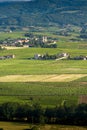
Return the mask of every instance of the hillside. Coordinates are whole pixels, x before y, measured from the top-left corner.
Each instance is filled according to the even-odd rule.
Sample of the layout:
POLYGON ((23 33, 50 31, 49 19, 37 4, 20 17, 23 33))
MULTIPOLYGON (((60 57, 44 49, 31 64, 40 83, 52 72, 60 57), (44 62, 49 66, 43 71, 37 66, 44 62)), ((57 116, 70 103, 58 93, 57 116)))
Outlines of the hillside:
MULTIPOLYGON (((7 26, 14 27, 20 27, 31 26, 40 26, 57 25, 63 25, 70 24, 78 26, 82 26, 81 27, 87 24, 87 1, 85 0, 71 0, 73 1, 67 0, 33 0, 35 1, 21 2, 1 2, 0 5, 0 26, 4 28, 9 27, 7 26)), ((13 27, 12 29, 14 29, 13 27)))

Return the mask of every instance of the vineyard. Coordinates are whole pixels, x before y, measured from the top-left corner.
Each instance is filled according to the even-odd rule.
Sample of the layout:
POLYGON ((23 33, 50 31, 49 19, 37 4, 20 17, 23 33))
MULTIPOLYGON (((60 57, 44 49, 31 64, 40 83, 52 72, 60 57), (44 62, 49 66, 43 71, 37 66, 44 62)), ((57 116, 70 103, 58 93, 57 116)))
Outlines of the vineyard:
POLYGON ((12 82, 14 83, 0 83, 0 103, 8 101, 12 101, 16 102, 14 101, 21 102, 26 102, 31 104, 37 102, 43 105, 44 106, 54 106, 58 104, 60 104, 64 101, 66 101, 67 105, 71 105, 74 104, 74 105, 78 103, 78 100, 81 95, 86 95, 87 93, 87 87, 85 83, 84 85, 79 83, 80 82, 62 82, 58 83, 60 82, 53 83, 47 82, 48 83, 42 82, 44 83, 40 82, 32 82, 28 83, 30 82, 22 83, 16 83, 12 82))
POLYGON ((49 54, 55 54, 64 52, 68 53, 72 56, 81 55, 87 55, 87 50, 71 49, 61 49, 57 48, 53 49, 47 48, 25 48, 19 49, 21 48, 17 49, 4 50, 0 51, 0 56, 9 55, 15 54, 15 58, 13 59, 0 60, 0 103, 7 102, 5 101, 10 101, 23 102, 21 103, 27 102, 31 104, 37 102, 43 105, 44 106, 54 106, 58 104, 61 104, 65 100, 68 105, 77 104, 80 96, 82 95, 86 95, 87 93, 87 89, 86 84, 83 83, 87 81, 87 61, 77 60, 62 60, 58 61, 54 60, 35 60, 31 59, 34 55, 35 54, 44 54, 49 51, 49 54))

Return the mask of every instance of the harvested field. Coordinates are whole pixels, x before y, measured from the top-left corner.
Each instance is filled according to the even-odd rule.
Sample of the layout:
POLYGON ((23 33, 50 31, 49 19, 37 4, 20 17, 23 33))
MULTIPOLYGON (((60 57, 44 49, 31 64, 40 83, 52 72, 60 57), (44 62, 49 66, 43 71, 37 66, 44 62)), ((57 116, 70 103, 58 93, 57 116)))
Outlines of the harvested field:
POLYGON ((87 76, 87 74, 64 74, 60 75, 55 74, 51 75, 11 75, 0 77, 0 82, 69 82, 83 77, 87 76))

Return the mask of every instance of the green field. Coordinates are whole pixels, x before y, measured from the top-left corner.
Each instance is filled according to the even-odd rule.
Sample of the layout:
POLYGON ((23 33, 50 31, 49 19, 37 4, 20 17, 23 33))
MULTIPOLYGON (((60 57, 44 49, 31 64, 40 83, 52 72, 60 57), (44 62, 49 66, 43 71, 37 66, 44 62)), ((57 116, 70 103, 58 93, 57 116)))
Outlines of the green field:
POLYGON ((6 102, 8 101, 12 101, 10 102, 14 101, 15 103, 15 101, 23 103, 31 103, 29 104, 37 103, 37 102, 44 106, 55 106, 62 103, 64 101, 66 101, 67 105, 73 105, 71 104, 76 105, 78 102, 78 98, 79 100, 80 95, 86 95, 87 93, 87 88, 85 83, 84 85, 78 82, 60 83, 62 82, 54 83, 48 83, 32 82, 28 83, 28 82, 26 83, 0 83, 0 103, 6 102))
MULTIPOLYGON (((85 95, 87 94, 87 90, 86 83, 83 82, 87 82, 87 59, 86 61, 78 60, 58 60, 60 61, 52 60, 35 60, 31 58, 33 58, 35 54, 47 54, 45 53, 52 54, 56 54, 65 52, 70 54, 71 57, 83 55, 83 56, 87 56, 86 43, 87 42, 70 42, 69 39, 73 37, 76 37, 77 34, 72 34, 71 37, 66 37, 52 34, 52 29, 54 28, 49 28, 48 31, 44 30, 43 32, 32 32, 36 35, 45 35, 57 38, 59 38, 59 39, 57 43, 58 44, 58 48, 24 48, 20 49, 13 48, 9 48, 6 50, 1 50, 0 52, 0 56, 9 55, 15 54, 15 59, 12 59, 0 60, 0 103, 11 101, 24 103, 26 102, 32 104, 37 102, 44 106, 54 106, 58 104, 60 104, 64 101, 66 101, 67 105, 77 104, 81 95, 85 95)), ((12 39, 25 37, 24 36, 24 32, 14 32, 10 33, 0 33, 0 40, 3 40, 7 38, 12 38, 12 39)))
POLYGON ((0 56, 12 54, 13 54, 17 57, 14 59, 4 60, 0 60, 0 76, 7 75, 15 75, 15 74, 19 75, 21 74, 25 75, 32 74, 30 75, 37 74, 87 74, 87 61, 77 60, 62 60, 58 61, 54 60, 30 60, 27 58, 33 58, 34 56, 34 54, 43 54, 47 53, 51 54, 55 54, 63 52, 68 52, 71 56, 71 57, 75 56, 84 55, 86 56, 87 54, 87 50, 70 49, 58 49, 60 48, 54 49, 49 49, 43 48, 45 49, 37 48, 24 48, 26 49, 9 50, 0 51, 0 56))
POLYGON ((4 40, 8 38, 14 39, 19 38, 23 38, 24 36, 24 32, 17 32, 7 33, 9 32, 5 33, 7 32, 3 32, 1 33, 0 34, 0 40, 4 40))
MULTIPOLYGON (((42 54, 46 53, 53 54, 64 52, 68 52, 72 57, 77 55, 87 55, 87 50, 79 49, 63 49, 55 48, 57 49, 39 48, 22 48, 24 49, 6 50, 0 51, 0 56, 12 54, 13 54, 17 57, 14 59, 0 60, 0 78, 1 76, 2 80, 0 83, 0 103, 2 103, 8 101, 15 101, 23 103, 26 102, 30 103, 30 104, 38 102, 42 105, 45 106, 54 106, 58 104, 60 104, 65 100, 68 105, 77 104, 80 96, 82 95, 86 95, 87 93, 87 89, 86 84, 82 84, 82 82, 86 82, 87 80, 87 76, 84 74, 87 74, 87 61, 77 60, 62 60, 58 61, 54 60, 37 60, 29 59, 27 58, 31 58, 36 54, 42 54), (71 76, 71 82, 69 79, 69 82, 65 82, 64 80, 60 80, 51 82, 51 80, 48 80, 48 82, 37 81, 32 82, 32 80, 39 79, 41 78, 46 80, 46 77, 52 76, 56 74, 57 76, 61 75, 65 75, 65 78, 68 74, 68 77, 74 74, 72 78, 71 76), (15 76, 17 76, 15 82, 13 81, 11 84, 11 78, 15 76), (75 79, 75 76, 79 74, 82 74, 82 77, 75 79), (30 76, 32 75, 30 82, 29 81, 29 76, 30 76), (6 81, 6 77, 8 76, 7 81, 8 79, 8 84, 6 81), (22 77, 18 77, 18 75, 21 75, 22 77), (23 75, 25 79, 23 80, 23 75), (27 77, 28 75, 27 80, 26 79, 26 75, 27 77), (20 80, 22 82, 17 82, 20 80)), ((62 76, 61 79, 63 78, 62 76)))
POLYGON ((38 126, 23 123, 19 123, 9 122, 0 122, 0 128, 3 128, 3 130, 16 130, 14 129, 19 130, 29 130, 29 128, 35 127, 36 129, 34 130, 40 130, 38 129, 43 130, 86 130, 87 128, 85 127, 72 126, 71 128, 71 126, 57 125, 36 125, 38 126))

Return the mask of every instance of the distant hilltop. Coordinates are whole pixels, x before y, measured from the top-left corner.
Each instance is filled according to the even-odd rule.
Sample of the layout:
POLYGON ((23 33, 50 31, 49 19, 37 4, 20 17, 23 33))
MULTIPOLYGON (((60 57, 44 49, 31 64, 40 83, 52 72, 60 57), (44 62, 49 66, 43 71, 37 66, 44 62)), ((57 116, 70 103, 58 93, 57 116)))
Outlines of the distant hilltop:
POLYGON ((14 30, 16 28, 21 28, 27 26, 44 26, 61 25, 65 25, 69 24, 71 25, 82 26, 87 24, 87 0, 34 0, 32 1, 25 1, 17 2, 19 1, 9 2, 1 2, 0 5, 0 26, 4 28, 8 26, 12 27, 11 28, 11 30, 14 30))

